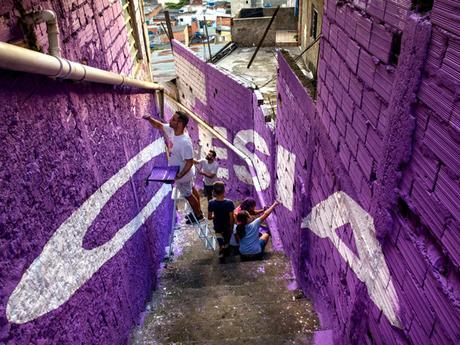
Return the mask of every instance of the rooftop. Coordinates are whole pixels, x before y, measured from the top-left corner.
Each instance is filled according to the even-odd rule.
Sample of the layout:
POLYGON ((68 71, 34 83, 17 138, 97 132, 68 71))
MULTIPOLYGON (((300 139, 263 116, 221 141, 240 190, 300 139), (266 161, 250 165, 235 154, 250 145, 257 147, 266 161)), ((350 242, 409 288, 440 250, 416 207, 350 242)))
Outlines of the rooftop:
MULTIPOLYGON (((249 87, 259 90, 262 94, 264 99, 264 103, 263 107, 266 114, 274 114, 276 107, 277 94, 276 87, 276 76, 277 70, 276 51, 276 47, 264 47, 260 48, 254 60, 248 70, 247 66, 256 49, 256 47, 238 48, 233 52, 216 63, 218 66, 226 70, 238 78, 249 87)), ((287 50, 294 56, 300 53, 299 47, 283 48, 287 50)), ((307 70, 303 63, 298 67, 307 75, 307 70)))

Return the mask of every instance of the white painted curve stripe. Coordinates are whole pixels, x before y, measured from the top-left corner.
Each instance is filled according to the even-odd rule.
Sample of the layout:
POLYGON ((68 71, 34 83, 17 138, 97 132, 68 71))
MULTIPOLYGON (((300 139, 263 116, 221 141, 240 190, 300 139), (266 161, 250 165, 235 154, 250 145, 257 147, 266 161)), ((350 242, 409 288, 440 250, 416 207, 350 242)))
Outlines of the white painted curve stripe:
POLYGON ((6 310, 6 314, 9 322, 21 324, 35 319, 40 316, 57 308, 66 302, 103 264, 116 255, 126 242, 155 210, 163 199, 171 190, 171 185, 163 185, 136 217, 120 229, 111 240, 96 248, 87 250, 82 247, 84 237, 88 229, 111 197, 146 163, 163 152, 165 148, 164 141, 161 137, 149 145, 140 152, 96 191, 59 227, 45 246, 39 257, 35 259, 22 277, 19 283, 9 298, 6 310))

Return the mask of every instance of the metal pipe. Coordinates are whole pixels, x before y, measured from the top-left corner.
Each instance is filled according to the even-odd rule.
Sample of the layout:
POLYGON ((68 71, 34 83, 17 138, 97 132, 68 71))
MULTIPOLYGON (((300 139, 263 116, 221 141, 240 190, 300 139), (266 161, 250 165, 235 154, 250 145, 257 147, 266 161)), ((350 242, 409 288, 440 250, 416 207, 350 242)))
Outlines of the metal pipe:
MULTIPOLYGON (((204 26, 207 39, 207 43, 209 52, 209 59, 207 60, 211 60, 212 58, 210 43, 210 39, 209 37, 207 25, 206 18, 207 17, 203 16, 204 22, 204 26)), ((205 60, 207 59, 205 58, 204 58, 205 60)))
POLYGON ((105 84, 116 85, 125 85, 138 88, 152 90, 163 90, 163 86, 157 83, 143 81, 131 78, 112 72, 103 70, 88 66, 59 57, 47 55, 42 53, 19 47, 8 43, 0 42, 0 68, 17 71, 38 74, 63 79, 67 79, 79 81, 87 81, 105 84))
POLYGON ((56 14, 51 10, 42 10, 28 14, 25 18, 25 23, 36 25, 45 22, 47 26, 47 31, 49 47, 49 54, 54 56, 61 57, 61 51, 59 39, 59 30, 56 18, 56 14))
POLYGON ((248 70, 256 56, 258 51, 262 45, 265 38, 276 16, 280 8, 280 5, 278 5, 272 17, 271 18, 269 23, 266 28, 262 37, 256 49, 247 66, 248 70))
POLYGON ((105 84, 123 86, 121 85, 148 90, 159 91, 159 108, 161 117, 164 117, 164 99, 163 86, 157 83, 144 81, 131 78, 116 73, 103 70, 88 66, 59 57, 45 54, 6 43, 0 41, 0 68, 17 71, 42 75, 62 79, 68 79, 78 81, 86 81, 105 84))

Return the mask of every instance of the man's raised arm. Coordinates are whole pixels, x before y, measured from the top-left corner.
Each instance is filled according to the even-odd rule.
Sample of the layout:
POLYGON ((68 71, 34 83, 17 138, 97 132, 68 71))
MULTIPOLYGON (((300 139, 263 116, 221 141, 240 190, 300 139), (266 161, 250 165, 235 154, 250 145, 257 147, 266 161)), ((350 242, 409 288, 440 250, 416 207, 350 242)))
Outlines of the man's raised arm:
POLYGON ((152 126, 158 129, 163 129, 163 125, 165 124, 155 119, 149 115, 144 115, 143 118, 144 119, 148 121, 152 126))

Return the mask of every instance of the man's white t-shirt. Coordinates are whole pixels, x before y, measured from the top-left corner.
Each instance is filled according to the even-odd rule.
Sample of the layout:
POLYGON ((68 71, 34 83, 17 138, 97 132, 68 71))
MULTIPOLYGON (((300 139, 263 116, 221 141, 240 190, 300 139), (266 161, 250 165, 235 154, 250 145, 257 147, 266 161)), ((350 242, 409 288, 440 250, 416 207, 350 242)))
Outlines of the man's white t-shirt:
MULTIPOLYGON (((167 145, 169 149, 170 156, 168 162, 168 166, 179 166, 179 173, 185 165, 185 161, 189 159, 193 159, 193 147, 191 139, 188 134, 184 133, 184 134, 178 136, 174 134, 174 130, 168 125, 164 124, 163 128, 166 135, 167 145)), ((183 183, 189 181, 193 179, 195 175, 195 169, 193 165, 189 172, 175 182, 183 183)))
POLYGON ((218 169, 218 165, 216 161, 215 160, 211 163, 209 163, 206 159, 202 159, 197 162, 201 165, 200 166, 202 171, 206 173, 214 174, 216 175, 212 178, 206 177, 208 176, 203 176, 203 181, 205 185, 209 186, 213 185, 214 182, 218 181, 217 174, 218 169))

